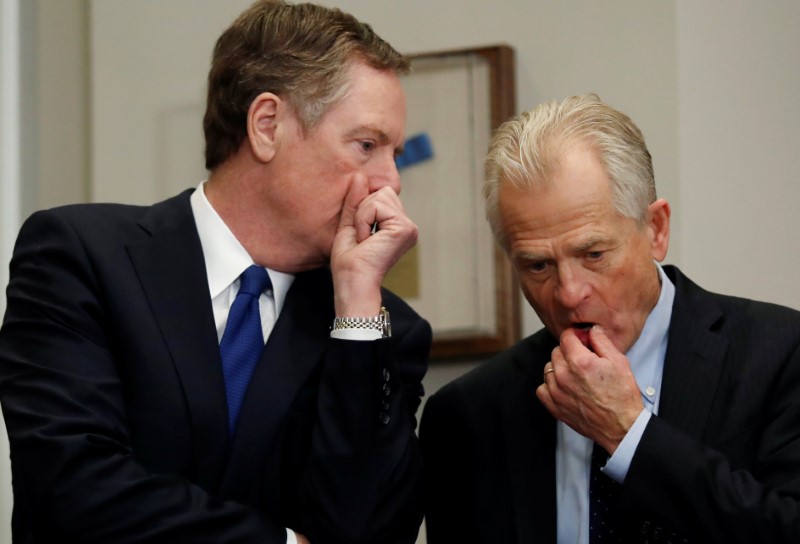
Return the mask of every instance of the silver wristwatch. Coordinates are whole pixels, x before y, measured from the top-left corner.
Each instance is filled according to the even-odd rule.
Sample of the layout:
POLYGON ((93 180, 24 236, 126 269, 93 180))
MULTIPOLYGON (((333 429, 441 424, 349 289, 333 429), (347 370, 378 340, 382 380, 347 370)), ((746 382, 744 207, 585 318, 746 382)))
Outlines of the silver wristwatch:
POLYGON ((349 329, 365 329, 376 330, 381 332, 382 337, 386 338, 391 337, 391 326, 389 313, 385 307, 381 307, 379 315, 372 317, 336 317, 333 322, 332 330, 349 329))

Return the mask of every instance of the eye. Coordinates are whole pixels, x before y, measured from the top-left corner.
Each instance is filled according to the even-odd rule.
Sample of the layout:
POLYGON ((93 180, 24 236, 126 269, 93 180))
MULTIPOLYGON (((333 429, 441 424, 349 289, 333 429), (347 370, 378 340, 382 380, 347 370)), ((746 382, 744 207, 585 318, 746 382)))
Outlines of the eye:
POLYGON ((586 253, 586 258, 589 260, 598 260, 602 257, 604 252, 600 251, 590 251, 586 253))
POLYGON ((547 261, 529 261, 524 265, 527 272, 534 274, 540 274, 544 272, 547 268, 547 261))
POLYGON ((373 150, 375 147, 375 142, 368 140, 363 140, 358 142, 364 152, 368 152, 373 150))

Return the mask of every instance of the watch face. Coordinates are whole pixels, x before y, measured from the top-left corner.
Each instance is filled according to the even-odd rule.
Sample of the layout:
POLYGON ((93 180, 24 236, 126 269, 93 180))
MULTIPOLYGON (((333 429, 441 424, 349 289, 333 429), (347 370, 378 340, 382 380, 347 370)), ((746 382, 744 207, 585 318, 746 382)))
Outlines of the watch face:
POLYGON ((391 337, 391 327, 390 316, 388 310, 384 307, 382 307, 379 316, 381 319, 383 327, 382 333, 384 337, 391 337))

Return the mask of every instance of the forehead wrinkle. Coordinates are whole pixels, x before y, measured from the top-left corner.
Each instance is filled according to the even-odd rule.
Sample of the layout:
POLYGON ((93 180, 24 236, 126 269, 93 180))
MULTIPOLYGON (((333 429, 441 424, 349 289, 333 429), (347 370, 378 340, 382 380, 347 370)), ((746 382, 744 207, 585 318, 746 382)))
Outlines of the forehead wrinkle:
MULTIPOLYGON (((593 233, 586 240, 572 244, 568 242, 562 246, 566 251, 567 254, 581 254, 586 252, 597 245, 606 244, 610 242, 610 238, 604 235, 593 233)), ((536 262, 548 260, 553 258, 550 252, 543 252, 527 249, 512 253, 515 261, 536 262)))

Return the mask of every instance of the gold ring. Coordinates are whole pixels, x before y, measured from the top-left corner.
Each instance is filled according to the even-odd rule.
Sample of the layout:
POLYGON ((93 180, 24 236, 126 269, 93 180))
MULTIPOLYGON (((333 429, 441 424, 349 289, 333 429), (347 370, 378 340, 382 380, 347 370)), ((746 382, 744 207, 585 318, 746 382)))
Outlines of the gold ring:
POLYGON ((554 368, 550 367, 545 369, 543 375, 543 381, 546 381, 546 378, 549 373, 553 373, 555 372, 554 368))

